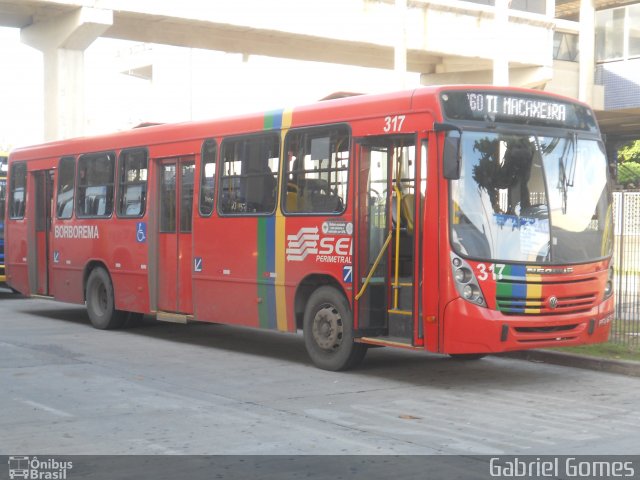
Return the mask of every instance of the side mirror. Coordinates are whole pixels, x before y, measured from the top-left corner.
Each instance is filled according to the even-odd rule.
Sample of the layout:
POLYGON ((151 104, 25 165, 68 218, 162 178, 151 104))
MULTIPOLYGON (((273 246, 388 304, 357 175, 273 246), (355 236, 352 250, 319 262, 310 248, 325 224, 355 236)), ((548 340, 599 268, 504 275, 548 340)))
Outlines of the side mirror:
POLYGON ((452 180, 456 180, 460 178, 461 160, 461 136, 462 132, 460 128, 452 124, 440 123, 436 123, 433 129, 437 132, 447 132, 444 143, 443 158, 443 176, 447 179, 452 180))

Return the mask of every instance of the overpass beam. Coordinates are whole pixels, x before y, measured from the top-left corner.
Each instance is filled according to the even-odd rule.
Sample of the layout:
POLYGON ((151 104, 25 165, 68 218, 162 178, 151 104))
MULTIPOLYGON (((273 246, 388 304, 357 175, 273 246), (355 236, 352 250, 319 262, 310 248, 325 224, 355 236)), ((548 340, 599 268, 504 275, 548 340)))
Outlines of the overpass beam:
POLYGON ((578 99, 589 104, 593 103, 595 64, 595 11, 594 0, 580 0, 579 27, 579 78, 578 99))
MULTIPOLYGON (((476 71, 471 71, 444 73, 421 74, 421 85, 452 84, 491 84, 495 77, 495 70, 478 70, 476 71)), ((514 67, 509 70, 510 85, 529 88, 536 88, 544 85, 551 80, 553 76, 553 72, 551 67, 526 67, 516 68, 514 67)), ((500 86, 505 86, 501 82, 500 86)))
POLYGON ((397 24, 395 29, 396 35, 394 50, 394 68, 398 83, 398 89, 406 89, 407 59, 406 17, 407 15, 407 0, 395 0, 395 8, 396 22, 397 24))
POLYGON ((45 140, 53 140, 83 135, 85 125, 84 80, 84 50, 113 24, 113 11, 86 7, 82 7, 71 12, 40 23, 35 23, 21 30, 21 38, 22 42, 42 52, 44 65, 44 123, 45 140))
POLYGON ((510 0, 495 0, 494 12, 495 45, 493 61, 492 84, 498 86, 509 86, 510 82, 509 73, 509 59, 507 51, 508 39, 507 31, 509 27, 509 12, 508 12, 510 0))
MULTIPOLYGON (((490 85, 494 78, 495 70, 475 70, 471 71, 446 73, 423 73, 420 77, 420 83, 423 85, 448 85, 456 83, 465 84, 485 84, 490 85)), ((523 67, 521 68, 511 68, 509 72, 510 84, 516 86, 521 87, 532 88, 541 87, 553 78, 553 71, 551 67, 523 67)))

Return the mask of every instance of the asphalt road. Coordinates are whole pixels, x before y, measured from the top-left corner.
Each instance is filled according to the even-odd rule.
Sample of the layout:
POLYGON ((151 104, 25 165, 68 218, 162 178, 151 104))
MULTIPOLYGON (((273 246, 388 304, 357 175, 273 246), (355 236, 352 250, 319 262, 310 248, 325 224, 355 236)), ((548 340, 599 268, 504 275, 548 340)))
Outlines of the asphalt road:
POLYGON ((0 453, 5 455, 43 453, 58 455, 103 454, 312 454, 403 454, 514 455, 640 454, 640 378, 490 356, 477 362, 455 361, 443 356, 385 348, 371 350, 359 369, 344 373, 325 372, 310 365, 301 336, 208 324, 174 325, 147 320, 124 331, 99 331, 90 327, 85 308, 0 293, 0 453))

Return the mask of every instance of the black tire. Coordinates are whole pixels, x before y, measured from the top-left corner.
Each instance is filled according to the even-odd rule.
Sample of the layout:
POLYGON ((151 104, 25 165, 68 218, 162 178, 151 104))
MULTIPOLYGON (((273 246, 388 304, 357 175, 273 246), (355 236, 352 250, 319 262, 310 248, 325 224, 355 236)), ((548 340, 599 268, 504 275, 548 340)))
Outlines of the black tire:
POLYGON ((449 354, 449 355, 452 359, 466 361, 471 361, 478 360, 483 358, 487 355, 485 354, 449 354))
POLYGON ((339 371, 353 368, 361 362, 367 352, 367 345, 354 342, 352 314, 346 298, 335 287, 323 286, 314 291, 307 302, 304 315, 303 331, 306 349, 311 359, 315 365, 322 369, 333 371, 339 371))
POLYGON ((86 303, 87 309, 92 325, 98 329, 112 329, 119 328, 123 325, 127 318, 128 312, 115 310, 113 287, 109 276, 105 269, 99 267, 92 270, 87 281, 86 288, 86 303))

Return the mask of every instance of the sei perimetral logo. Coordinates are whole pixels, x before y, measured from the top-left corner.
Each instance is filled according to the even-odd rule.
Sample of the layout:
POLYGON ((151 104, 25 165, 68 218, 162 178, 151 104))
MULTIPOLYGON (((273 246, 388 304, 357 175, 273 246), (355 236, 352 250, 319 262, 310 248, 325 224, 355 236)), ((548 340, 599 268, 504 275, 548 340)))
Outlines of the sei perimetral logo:
POLYGON ((67 472, 73 468, 73 462, 69 461, 60 461, 51 458, 43 459, 38 459, 38 457, 20 456, 10 456, 8 460, 9 476, 12 480, 17 478, 37 480, 63 480, 67 479, 67 472))

